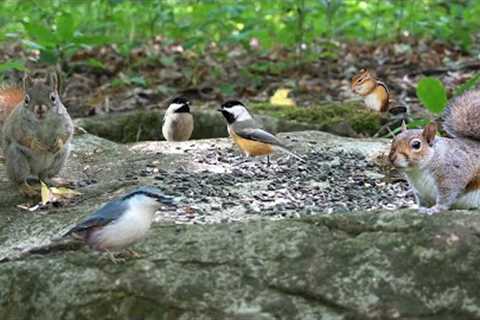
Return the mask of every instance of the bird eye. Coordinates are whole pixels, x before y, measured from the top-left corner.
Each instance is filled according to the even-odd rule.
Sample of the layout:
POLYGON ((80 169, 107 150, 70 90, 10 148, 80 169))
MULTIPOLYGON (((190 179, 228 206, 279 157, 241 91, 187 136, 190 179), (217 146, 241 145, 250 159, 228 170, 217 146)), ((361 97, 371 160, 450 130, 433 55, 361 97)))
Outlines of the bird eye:
POLYGON ((24 100, 25 105, 28 105, 30 101, 30 99, 29 95, 26 94, 24 100))
POLYGON ((419 150, 421 148, 422 144, 420 140, 416 139, 414 141, 413 139, 411 143, 410 144, 412 149, 417 150, 419 150))
POLYGON ((50 95, 50 99, 53 103, 54 102, 56 101, 56 97, 54 93, 51 93, 50 95))

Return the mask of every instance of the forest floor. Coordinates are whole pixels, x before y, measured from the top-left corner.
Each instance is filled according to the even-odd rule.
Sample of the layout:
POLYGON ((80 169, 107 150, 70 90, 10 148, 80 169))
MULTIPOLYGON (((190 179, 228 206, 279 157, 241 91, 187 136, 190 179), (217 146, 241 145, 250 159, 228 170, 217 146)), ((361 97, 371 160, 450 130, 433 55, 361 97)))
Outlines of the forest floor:
MULTIPOLYGON (((480 69, 478 59, 456 48, 434 41, 420 41, 409 38, 402 39, 398 44, 369 45, 356 43, 337 44, 332 50, 332 58, 311 58, 312 54, 301 55, 285 50, 273 50, 266 54, 255 48, 232 47, 228 48, 209 47, 201 54, 188 50, 179 45, 168 45, 159 37, 135 49, 127 57, 119 54, 115 47, 109 46, 79 51, 62 62, 62 68, 67 74, 64 96, 64 102, 73 116, 78 117, 113 112, 166 108, 168 100, 177 95, 183 95, 193 100, 194 106, 218 107, 219 102, 234 97, 250 103, 266 103, 279 87, 291 90, 290 96, 300 109, 331 102, 342 104, 359 100, 351 90, 351 77, 362 68, 369 68, 381 80, 387 84, 392 93, 392 104, 410 107, 412 118, 432 118, 420 105, 416 97, 415 88, 417 81, 424 76, 436 76, 443 82, 451 96, 457 87, 475 75, 480 69)), ((38 51, 25 52, 17 43, 0 48, 0 60, 21 59, 28 61, 38 58, 38 51)), ((36 64, 29 67, 36 71, 44 71, 46 65, 36 64)))

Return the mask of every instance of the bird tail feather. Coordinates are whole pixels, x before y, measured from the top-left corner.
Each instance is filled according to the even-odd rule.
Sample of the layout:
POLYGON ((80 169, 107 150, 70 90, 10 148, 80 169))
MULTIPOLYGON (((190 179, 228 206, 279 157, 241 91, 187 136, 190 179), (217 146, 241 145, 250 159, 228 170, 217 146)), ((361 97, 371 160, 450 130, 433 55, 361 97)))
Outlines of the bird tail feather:
POLYGON ((291 150, 287 147, 282 145, 283 146, 279 146, 283 151, 292 156, 303 163, 306 163, 306 160, 291 150))

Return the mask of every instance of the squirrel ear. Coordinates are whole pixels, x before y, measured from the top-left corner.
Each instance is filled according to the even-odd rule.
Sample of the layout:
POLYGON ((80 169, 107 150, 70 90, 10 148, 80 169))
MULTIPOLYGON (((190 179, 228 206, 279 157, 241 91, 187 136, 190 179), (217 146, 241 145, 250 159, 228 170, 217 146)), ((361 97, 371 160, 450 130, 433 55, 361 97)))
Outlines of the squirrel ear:
POLYGON ((400 129, 401 127, 401 132, 403 132, 407 131, 407 128, 405 120, 404 122, 403 120, 401 125, 400 129))
POLYGON ((431 123, 429 123, 423 130, 422 135, 429 145, 432 145, 434 139, 436 135, 437 129, 437 124, 433 122, 431 123))
POLYGON ((27 89, 32 87, 33 85, 33 81, 29 74, 27 73, 25 73, 23 77, 23 88, 26 93, 27 89))
POLYGON ((56 72, 54 73, 50 73, 48 77, 47 84, 52 90, 59 92, 59 81, 57 73, 56 72))
POLYGON ((61 96, 63 92, 63 84, 61 71, 59 67, 54 68, 54 72, 50 72, 47 78, 47 85, 57 92, 61 96))

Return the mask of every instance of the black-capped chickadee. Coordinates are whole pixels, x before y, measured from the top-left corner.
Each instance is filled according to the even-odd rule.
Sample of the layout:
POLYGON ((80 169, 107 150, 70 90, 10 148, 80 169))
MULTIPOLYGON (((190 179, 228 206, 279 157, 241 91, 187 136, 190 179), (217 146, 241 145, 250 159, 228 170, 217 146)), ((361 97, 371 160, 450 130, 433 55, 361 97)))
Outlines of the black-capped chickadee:
POLYGON ((261 128, 261 127, 253 118, 245 106, 245 105, 238 101, 234 100, 230 100, 222 104, 220 109, 218 109, 226 119, 228 131, 233 140, 247 156, 267 156, 268 162, 269 164, 269 156, 273 151, 274 149, 279 148, 303 162, 304 159, 292 152, 288 147, 278 140, 275 136, 261 128))
POLYGON ((188 140, 191 136, 194 126, 194 122, 192 114, 190 112, 190 101, 183 97, 178 97, 173 99, 168 108, 165 114, 164 118, 164 122, 162 127, 162 131, 163 135, 167 141, 184 141, 188 140))

